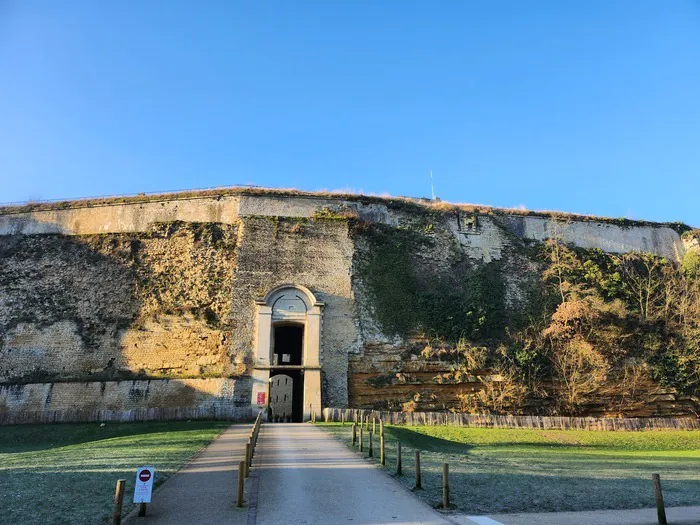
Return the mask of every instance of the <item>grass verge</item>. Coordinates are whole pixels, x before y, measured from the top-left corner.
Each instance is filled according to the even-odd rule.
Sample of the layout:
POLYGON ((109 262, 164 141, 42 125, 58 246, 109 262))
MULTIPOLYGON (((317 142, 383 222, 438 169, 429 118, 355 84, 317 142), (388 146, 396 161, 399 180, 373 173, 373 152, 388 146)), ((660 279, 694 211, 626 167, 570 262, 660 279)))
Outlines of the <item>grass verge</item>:
MULTIPOLYGON (((506 429, 487 429, 431 426, 401 427, 386 426, 387 471, 395 473, 396 441, 401 440, 403 452, 403 476, 397 478, 410 490, 414 490, 414 450, 421 450, 422 490, 415 490, 416 494, 435 507, 441 506, 441 463, 449 463, 451 500, 457 510, 471 514, 646 508, 655 506, 651 474, 660 472, 666 506, 700 505, 700 431, 601 432, 597 431, 549 431, 506 429)), ((334 423, 318 425, 349 445, 351 441, 351 426, 334 423)), ((374 439, 375 461, 379 461, 379 436, 374 439)))
POLYGON ((225 422, 194 421, 190 422, 108 423, 103 427, 98 423, 83 424, 21 425, 0 428, 0 523, 93 525, 108 523, 111 516, 115 483, 118 478, 126 479, 125 514, 132 508, 133 489, 136 468, 143 465, 156 466, 156 486, 164 481, 200 449, 211 441, 230 424, 225 422))

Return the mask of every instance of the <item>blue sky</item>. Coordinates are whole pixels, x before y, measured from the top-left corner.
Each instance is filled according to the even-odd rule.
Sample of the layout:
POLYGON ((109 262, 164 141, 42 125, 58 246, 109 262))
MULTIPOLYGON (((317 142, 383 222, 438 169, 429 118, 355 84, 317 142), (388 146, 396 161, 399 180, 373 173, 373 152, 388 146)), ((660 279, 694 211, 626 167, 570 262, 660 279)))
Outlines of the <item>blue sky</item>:
POLYGON ((244 184, 317 190, 347 188, 368 193, 417 196, 430 196, 429 170, 433 170, 437 195, 445 200, 666 221, 680 220, 700 227, 700 0, 480 1, 231 1, 221 2, 0 0, 0 202, 131 193, 244 184))

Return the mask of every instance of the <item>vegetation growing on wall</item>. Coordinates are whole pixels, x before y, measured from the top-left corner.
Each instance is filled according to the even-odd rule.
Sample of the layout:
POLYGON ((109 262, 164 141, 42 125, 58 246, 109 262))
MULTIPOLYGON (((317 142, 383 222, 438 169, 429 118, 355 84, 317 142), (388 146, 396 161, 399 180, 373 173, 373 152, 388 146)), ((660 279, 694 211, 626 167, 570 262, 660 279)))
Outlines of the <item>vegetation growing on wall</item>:
POLYGON ((644 252, 615 255, 598 250, 573 248, 554 239, 529 247, 513 245, 500 262, 479 263, 463 259, 457 250, 446 260, 430 257, 435 241, 433 233, 373 226, 362 234, 366 247, 356 266, 377 321, 385 333, 406 338, 417 333, 432 341, 420 358, 450 361, 453 372, 434 378, 439 383, 481 382, 480 390, 465 389, 458 397, 460 411, 508 413, 533 410, 554 413, 583 414, 593 405, 605 405, 609 411, 626 412, 640 407, 652 381, 690 396, 700 387, 700 260, 695 250, 689 251, 682 262, 673 262, 644 252), (522 287, 529 288, 527 308, 515 310, 506 306, 504 281, 509 257, 515 256, 527 257, 538 270, 520 278, 522 287), (487 356, 482 355, 483 344, 490 348, 487 356))
POLYGON ((357 273, 371 298, 373 312, 385 333, 406 338, 418 331, 430 337, 454 344, 462 338, 478 341, 496 339, 503 335, 507 320, 504 303, 505 287, 499 261, 476 265, 457 250, 453 250, 446 260, 436 263, 433 257, 435 248, 434 240, 424 231, 392 228, 374 223, 361 234, 367 245, 357 258, 357 273))

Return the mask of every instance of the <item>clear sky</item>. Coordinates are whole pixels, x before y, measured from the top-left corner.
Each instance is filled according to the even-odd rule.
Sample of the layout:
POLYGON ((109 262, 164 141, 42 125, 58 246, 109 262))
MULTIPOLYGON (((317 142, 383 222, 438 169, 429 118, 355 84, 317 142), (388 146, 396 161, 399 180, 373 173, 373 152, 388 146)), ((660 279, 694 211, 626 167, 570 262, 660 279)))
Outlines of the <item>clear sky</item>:
POLYGON ((443 200, 690 223, 700 227, 700 0, 470 1, 262 1, 0 0, 0 202, 131 193, 243 184, 306 189, 348 189, 379 194, 430 196, 429 170, 433 170, 436 193, 443 200))

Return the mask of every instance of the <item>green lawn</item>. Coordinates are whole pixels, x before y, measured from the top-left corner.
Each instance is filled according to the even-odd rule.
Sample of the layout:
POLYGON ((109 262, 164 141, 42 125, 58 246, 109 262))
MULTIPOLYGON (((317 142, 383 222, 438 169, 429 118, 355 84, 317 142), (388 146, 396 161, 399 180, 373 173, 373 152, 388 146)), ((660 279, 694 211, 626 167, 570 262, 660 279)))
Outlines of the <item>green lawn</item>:
POLYGON ((156 466, 156 484, 160 483, 227 427, 230 423, 199 421, 198 422, 108 423, 102 428, 99 423, 85 424, 21 425, 0 428, 0 523, 93 525, 107 523, 111 515, 115 483, 118 478, 126 479, 125 513, 132 509, 133 487, 136 468, 143 465, 156 466))
MULTIPOLYGON (((416 427, 385 427, 387 442, 387 468, 391 473, 395 468, 396 440, 402 441, 404 474, 399 480, 412 490, 414 482, 414 449, 421 449, 423 489, 415 492, 436 507, 441 503, 441 463, 449 463, 452 500, 458 510, 472 514, 542 511, 558 511, 637 508, 655 506, 651 474, 660 472, 666 506, 700 505, 700 431, 601 432, 597 431, 551 431, 420 426, 416 427)), ((350 425, 322 424, 323 428, 350 444, 350 425)), ((374 438, 376 452, 379 440, 374 438)))

